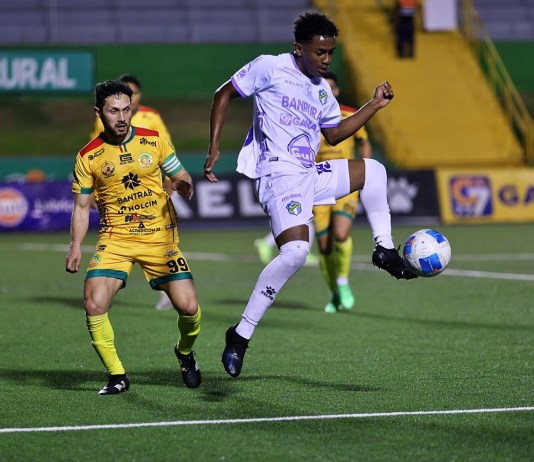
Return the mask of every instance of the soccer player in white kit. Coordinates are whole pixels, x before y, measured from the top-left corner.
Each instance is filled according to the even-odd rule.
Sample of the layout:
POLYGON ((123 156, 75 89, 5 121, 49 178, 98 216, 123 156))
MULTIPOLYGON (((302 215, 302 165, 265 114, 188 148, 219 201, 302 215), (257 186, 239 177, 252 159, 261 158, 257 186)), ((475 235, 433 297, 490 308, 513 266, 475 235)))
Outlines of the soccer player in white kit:
POLYGON ((229 375, 236 377, 240 374, 246 349, 255 328, 284 285, 305 263, 310 248, 307 225, 313 219, 312 210, 314 205, 330 204, 356 190, 360 190, 360 199, 365 209, 376 245, 372 257, 373 263, 399 279, 411 279, 415 277, 408 269, 394 246, 391 234, 391 219, 387 198, 387 178, 384 166, 374 159, 336 160, 314 164, 315 156, 319 148, 321 131, 329 144, 334 145, 351 136, 379 110, 388 105, 394 96, 389 82, 384 82, 376 87, 372 98, 353 115, 341 120, 339 104, 333 96, 329 85, 322 77, 328 70, 336 47, 337 27, 328 17, 314 10, 303 12, 294 22, 294 52, 276 55, 262 55, 240 69, 215 92, 210 118, 210 143, 204 171, 205 177, 212 182, 218 181, 213 169, 219 157, 219 146, 224 122, 230 101, 236 97, 254 96, 254 112, 253 125, 239 154, 237 171, 255 180, 255 190, 263 209, 270 219, 271 229, 281 252, 262 271, 239 323, 229 328, 226 333, 226 344, 222 357, 224 368, 229 375))

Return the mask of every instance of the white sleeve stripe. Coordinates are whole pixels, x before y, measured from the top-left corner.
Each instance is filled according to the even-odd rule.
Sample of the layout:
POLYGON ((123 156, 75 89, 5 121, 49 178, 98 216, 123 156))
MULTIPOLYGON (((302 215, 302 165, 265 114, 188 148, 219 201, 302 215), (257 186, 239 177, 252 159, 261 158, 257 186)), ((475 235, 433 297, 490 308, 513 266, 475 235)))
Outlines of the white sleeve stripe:
POLYGON ((183 167, 181 163, 174 153, 172 155, 168 156, 166 160, 163 162, 162 167, 165 172, 166 173, 170 175, 174 174, 181 170, 183 167))

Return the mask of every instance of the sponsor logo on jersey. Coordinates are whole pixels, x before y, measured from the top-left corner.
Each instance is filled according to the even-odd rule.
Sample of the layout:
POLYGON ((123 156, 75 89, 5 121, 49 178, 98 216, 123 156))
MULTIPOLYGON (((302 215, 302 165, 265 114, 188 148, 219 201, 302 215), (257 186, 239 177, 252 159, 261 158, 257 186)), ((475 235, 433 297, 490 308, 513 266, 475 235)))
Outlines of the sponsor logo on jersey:
POLYGON ((125 153, 119 155, 120 163, 122 165, 133 162, 133 157, 131 153, 125 153))
POLYGON ((143 234, 145 235, 150 234, 154 234, 157 232, 161 231, 161 228, 145 228, 144 226, 141 228, 133 228, 129 230, 130 235, 131 234, 143 234))
POLYGON ((302 207, 300 202, 292 201, 286 205, 286 208, 289 213, 296 216, 297 215, 299 215, 302 211, 302 207))
POLYGON ((138 175, 131 172, 129 172, 128 175, 123 176, 122 180, 121 180, 123 184, 126 189, 132 189, 132 190, 139 186, 140 186, 141 182, 139 179, 138 175))
POLYGON ((169 249, 164 256, 170 258, 178 255, 178 253, 177 251, 173 249, 169 249))
POLYGON ((303 164, 306 168, 313 167, 316 153, 311 147, 308 136, 303 133, 292 140, 288 146, 288 151, 303 164))
POLYGON ((148 190, 146 191, 141 191, 133 193, 127 196, 121 197, 120 196, 117 200, 118 204, 121 204, 126 203, 133 200, 141 199, 147 197, 151 197, 153 194, 152 190, 148 190))
POLYGON ((113 163, 108 161, 104 163, 101 168, 101 173, 107 178, 108 178, 114 175, 115 169, 115 167, 113 163))
POLYGON ((283 198, 282 201, 282 202, 286 202, 286 201, 300 197, 302 197, 303 196, 299 193, 297 194, 292 194, 283 198))
POLYGON ((143 145, 151 145, 151 146, 155 147, 157 146, 157 142, 155 141, 150 141, 147 139, 143 137, 140 140, 140 144, 143 145))
POLYGON ((153 159, 151 155, 147 153, 141 153, 138 158, 138 162, 140 166, 145 168, 150 167, 153 163, 153 159))
POLYGON ((89 160, 93 160, 93 159, 98 157, 104 152, 104 148, 102 148, 90 155, 88 157, 89 160))
POLYGON ((289 85, 302 88, 304 87, 303 84, 289 80, 288 81, 287 79, 283 81, 288 85, 289 85))
POLYGON ((126 206, 122 205, 119 209, 117 213, 122 214, 132 212, 134 212, 148 208, 157 206, 158 202, 157 200, 153 200, 140 204, 135 204, 130 206, 126 206))
POLYGON ((5 188, 0 188, 0 226, 6 227, 8 228, 15 227, 21 223, 26 217, 29 211, 29 207, 27 199, 21 192, 14 188, 7 187, 5 188))
POLYGON ((98 251, 104 251, 106 249, 107 245, 99 245, 97 248, 98 251))
POLYGON ((287 126, 291 125, 293 116, 289 113, 282 113, 280 116, 280 124, 283 125, 287 126))
POLYGON ((155 215, 149 215, 141 214, 133 213, 135 214, 131 214, 125 215, 124 220, 126 222, 130 222, 134 223, 139 221, 141 222, 144 220, 153 220, 155 217, 155 215))
POLYGON ((318 120, 318 114, 320 114, 317 108, 308 102, 301 100, 297 98, 291 98, 288 96, 282 96, 282 100, 281 104, 282 108, 292 109, 293 111, 303 113, 308 115, 315 120, 318 120))

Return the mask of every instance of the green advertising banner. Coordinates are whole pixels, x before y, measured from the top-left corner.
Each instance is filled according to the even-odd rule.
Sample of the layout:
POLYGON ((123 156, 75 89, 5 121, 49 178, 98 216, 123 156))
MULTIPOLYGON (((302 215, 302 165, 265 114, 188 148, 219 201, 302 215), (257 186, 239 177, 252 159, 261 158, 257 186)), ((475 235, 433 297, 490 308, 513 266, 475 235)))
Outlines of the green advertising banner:
POLYGON ((51 92, 55 93, 90 92, 94 87, 94 52, 88 50, 76 51, 51 49, 49 50, 0 50, 0 93, 22 93, 51 92))

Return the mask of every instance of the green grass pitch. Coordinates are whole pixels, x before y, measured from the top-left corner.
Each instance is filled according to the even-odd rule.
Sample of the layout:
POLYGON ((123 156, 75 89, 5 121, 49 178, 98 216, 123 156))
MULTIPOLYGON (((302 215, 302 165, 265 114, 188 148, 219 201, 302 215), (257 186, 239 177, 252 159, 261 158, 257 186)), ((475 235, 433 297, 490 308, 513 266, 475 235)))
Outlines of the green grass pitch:
MULTIPOLYGON (((181 231, 182 248, 194 273, 203 313, 202 331, 195 346, 204 379, 200 388, 191 391, 183 386, 172 348, 177 336, 175 312, 154 310, 158 294, 150 290, 139 268, 135 268, 125 290, 119 293, 110 312, 118 351, 132 382, 128 393, 104 398, 96 393, 106 381, 103 368, 90 344, 82 306, 83 272, 72 276, 64 271, 68 234, 0 234, 0 459, 7 461, 61 461, 88 460, 177 461, 532 461, 534 452, 534 225, 454 226, 433 225, 450 239, 453 256, 449 268, 437 278, 398 281, 369 264, 373 241, 366 225, 353 228, 355 249, 351 282, 357 298, 353 311, 329 315, 322 312, 329 296, 317 267, 305 267, 291 279, 264 318, 251 341, 241 376, 234 380, 225 373, 220 362, 226 328, 238 321, 261 268, 252 242, 267 230, 196 230, 184 225, 181 231)), ((400 243, 419 226, 394 226, 394 238, 400 243)), ((93 233, 84 242, 89 249, 97 240, 93 233)), ((84 252, 83 270, 92 252, 84 252)))

